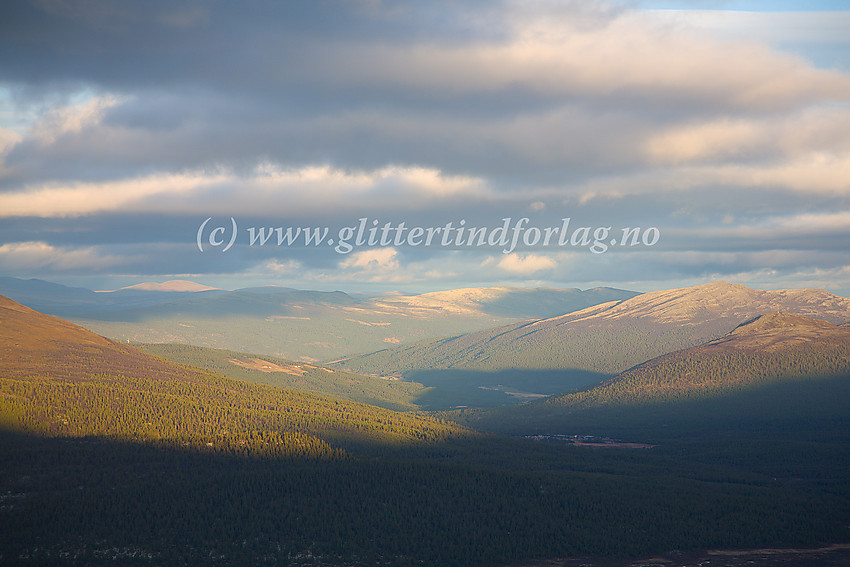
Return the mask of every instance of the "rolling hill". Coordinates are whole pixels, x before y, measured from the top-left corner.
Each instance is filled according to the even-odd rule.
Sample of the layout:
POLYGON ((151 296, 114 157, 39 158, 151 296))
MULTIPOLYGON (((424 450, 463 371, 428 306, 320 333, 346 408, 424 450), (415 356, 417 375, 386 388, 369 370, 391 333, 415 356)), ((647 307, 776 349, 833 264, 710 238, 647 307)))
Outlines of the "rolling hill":
POLYGON ((812 435, 823 424, 834 430, 836 423, 850 423, 850 414, 844 401, 850 392, 850 327, 788 313, 770 313, 745 322, 723 337, 698 346, 663 355, 635 366, 594 387, 551 397, 519 406, 494 410, 474 422, 480 426, 533 431, 602 427, 627 435, 640 431, 657 438, 660 429, 668 428, 676 434, 725 430, 732 428, 752 429, 749 434, 787 425, 812 435))
POLYGON ((809 289, 767 291, 751 289, 743 285, 716 282, 693 287, 645 293, 628 299, 600 304, 560 316, 512 324, 476 332, 423 341, 353 357, 336 364, 353 372, 370 373, 402 374, 421 381, 420 370, 457 369, 484 371, 511 369, 535 370, 548 369, 581 370, 611 375, 657 356, 699 344, 722 336, 747 320, 762 314, 779 311, 813 317, 839 324, 850 320, 850 300, 821 290, 809 289))

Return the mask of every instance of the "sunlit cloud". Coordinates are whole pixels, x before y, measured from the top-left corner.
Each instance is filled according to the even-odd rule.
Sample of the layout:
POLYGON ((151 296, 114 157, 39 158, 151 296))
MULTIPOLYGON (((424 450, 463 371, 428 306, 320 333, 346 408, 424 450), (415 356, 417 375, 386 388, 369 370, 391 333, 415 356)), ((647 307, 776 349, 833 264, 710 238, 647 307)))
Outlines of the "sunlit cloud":
POLYGON ((785 116, 722 118, 693 124, 677 125, 651 134, 645 145, 646 153, 651 161, 660 164, 676 164, 709 160, 722 161, 749 161, 779 156, 792 159, 816 152, 842 153, 850 156, 850 109, 843 107, 830 107, 809 109, 785 116))
POLYGON ((95 247, 74 248, 53 246, 44 242, 34 241, 7 243, 0 246, 0 269, 9 270, 45 270, 57 272, 84 272, 88 270, 101 270, 120 266, 132 262, 131 258, 100 253, 95 247))
POLYGON ((391 247, 384 248, 370 249, 352 253, 349 257, 339 263, 339 266, 344 269, 353 269, 369 273, 394 271, 399 268, 398 252, 395 248, 391 247))
POLYGON ((94 96, 83 102, 75 105, 54 107, 38 122, 34 124, 27 135, 27 139, 32 139, 42 145, 48 145, 53 144, 62 136, 81 132, 85 129, 95 127, 100 124, 106 111, 120 103, 121 99, 113 94, 103 96, 94 96))
POLYGON ((186 194, 213 187, 232 179, 229 175, 192 173, 188 174, 156 174, 133 179, 110 181, 99 183, 72 182, 68 184, 52 183, 20 191, 0 194, 0 217, 54 217, 77 216, 106 212, 126 210, 140 210, 136 206, 144 200, 154 196, 163 195, 186 194))
POLYGON ((49 183, 9 193, 0 193, 0 217, 51 217, 78 216, 117 211, 183 213, 195 213, 199 210, 222 214, 254 213, 258 211, 286 213, 325 211, 354 202, 370 202, 380 209, 389 205, 412 207, 423 201, 455 195, 470 197, 490 194, 483 181, 472 177, 444 175, 435 169, 388 167, 373 171, 346 171, 328 166, 309 166, 293 169, 284 169, 264 163, 247 175, 224 169, 210 172, 198 171, 175 174, 154 174, 131 179, 100 182, 49 183))
POLYGON ((573 11, 561 18, 553 18, 551 13, 516 4, 511 14, 513 25, 505 39, 453 46, 414 45, 389 51, 378 45, 358 46, 339 55, 332 80, 347 83, 374 82, 400 84, 443 94, 494 90, 521 84, 536 94, 586 96, 657 96, 672 99, 703 101, 741 109, 774 110, 816 100, 833 99, 846 100, 850 93, 850 79, 837 72, 815 69, 799 58, 773 51, 756 42, 733 40, 720 41, 680 22, 672 25, 644 12, 630 11, 600 15, 573 11))
POLYGON ((554 268, 558 265, 551 257, 531 253, 527 254, 510 253, 503 256, 497 259, 492 257, 485 261, 484 265, 494 264, 500 269, 514 274, 529 275, 554 268))

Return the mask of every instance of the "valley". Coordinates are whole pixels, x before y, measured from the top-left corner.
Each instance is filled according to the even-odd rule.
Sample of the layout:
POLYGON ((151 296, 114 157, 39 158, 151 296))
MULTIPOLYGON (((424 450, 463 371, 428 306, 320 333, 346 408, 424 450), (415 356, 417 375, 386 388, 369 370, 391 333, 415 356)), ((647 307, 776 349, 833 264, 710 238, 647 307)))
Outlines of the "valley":
MULTIPOLYGON (((397 346, 326 360, 196 344, 116 340, 0 296, 0 562, 11 565, 388 565, 459 566, 690 564, 691 560, 730 565, 839 565, 850 539, 850 408, 850 300, 817 290, 764 291, 718 282, 695 287, 640 294, 619 291, 486 288, 403 297, 366 298, 330 292, 196 290, 185 283, 126 291, 169 296, 136 311, 92 306, 100 322, 151 326, 158 338, 171 332, 166 314, 189 326, 188 314, 210 313, 211 305, 249 319, 287 326, 294 346, 314 339, 297 325, 320 315, 341 329, 345 320, 371 339, 409 318, 422 324, 397 346), (464 321, 482 329, 430 337, 464 321)), ((53 310, 78 309, 88 294, 36 284, 29 297, 55 291, 53 310)))

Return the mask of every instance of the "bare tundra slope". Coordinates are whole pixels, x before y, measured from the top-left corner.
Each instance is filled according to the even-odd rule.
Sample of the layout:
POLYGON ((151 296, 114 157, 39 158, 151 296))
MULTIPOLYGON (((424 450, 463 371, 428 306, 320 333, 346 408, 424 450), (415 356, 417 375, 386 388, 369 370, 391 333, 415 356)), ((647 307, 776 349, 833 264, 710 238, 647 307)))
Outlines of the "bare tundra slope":
POLYGON ((629 299, 612 301, 556 317, 523 322, 445 338, 423 341, 352 358, 338 363, 345 369, 369 373, 404 373, 411 375, 422 369, 470 369, 490 371, 512 368, 527 369, 580 369, 606 374, 614 374, 656 356, 696 345, 722 336, 743 322, 763 314, 780 311, 819 319, 838 324, 850 321, 850 300, 819 289, 780 290, 770 291, 752 289, 740 284, 715 282, 692 287, 645 293, 629 299))

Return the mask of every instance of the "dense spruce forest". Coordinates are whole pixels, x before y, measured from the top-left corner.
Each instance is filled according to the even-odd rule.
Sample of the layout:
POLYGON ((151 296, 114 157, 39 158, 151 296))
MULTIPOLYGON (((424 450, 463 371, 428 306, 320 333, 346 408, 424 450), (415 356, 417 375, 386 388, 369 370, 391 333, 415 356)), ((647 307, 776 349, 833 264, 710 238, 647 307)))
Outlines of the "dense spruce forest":
POLYGON ((743 457, 751 447, 707 447, 682 445, 644 451, 586 449, 523 440, 487 439, 414 448, 365 449, 354 458, 281 456, 273 458, 243 457, 94 438, 38 437, 4 433, 0 438, 5 463, 2 469, 3 507, 0 516, 3 562, 8 565, 424 565, 445 566, 504 565, 526 559, 590 554, 634 557, 677 549, 813 546, 847 540, 846 523, 850 513, 846 484, 839 480, 849 464, 845 454, 826 454, 791 446, 768 462, 781 462, 788 477, 776 478, 769 472, 750 470, 743 457), (729 463, 715 464, 718 455, 729 457, 729 463))

